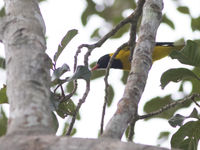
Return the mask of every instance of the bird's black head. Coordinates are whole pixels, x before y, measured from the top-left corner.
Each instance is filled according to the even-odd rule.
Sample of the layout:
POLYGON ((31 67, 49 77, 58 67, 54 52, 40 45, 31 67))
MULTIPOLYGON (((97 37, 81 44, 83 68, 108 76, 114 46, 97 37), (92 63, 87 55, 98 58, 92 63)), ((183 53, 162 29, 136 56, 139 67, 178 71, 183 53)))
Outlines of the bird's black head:
MULTIPOLYGON (((108 68, 107 67, 108 63, 111 57, 109 54, 107 54, 101 57, 100 58, 97 62, 96 66, 91 70, 102 69, 108 68)), ((111 68, 120 69, 124 68, 123 67, 122 62, 118 59, 114 59, 111 65, 111 68)))

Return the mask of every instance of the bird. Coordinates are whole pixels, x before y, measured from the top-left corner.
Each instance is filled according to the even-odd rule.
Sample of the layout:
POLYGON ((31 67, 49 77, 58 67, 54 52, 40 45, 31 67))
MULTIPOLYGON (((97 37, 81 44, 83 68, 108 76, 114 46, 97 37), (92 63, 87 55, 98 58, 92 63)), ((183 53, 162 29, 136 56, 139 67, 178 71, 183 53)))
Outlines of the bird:
MULTIPOLYGON (((177 43, 171 42, 156 42, 153 52, 152 57, 152 61, 154 62, 163 58, 169 55, 172 50, 181 50, 184 46, 184 44, 177 43)), ((131 65, 131 63, 129 59, 130 57, 130 52, 131 54, 129 47, 124 47, 126 48, 121 49, 114 59, 113 60, 110 68, 116 69, 120 69, 126 71, 130 71, 131 65)), ((110 59, 114 53, 109 53, 111 54, 107 54, 99 58, 96 64, 91 70, 92 71, 102 69, 106 69, 109 61, 110 59)))

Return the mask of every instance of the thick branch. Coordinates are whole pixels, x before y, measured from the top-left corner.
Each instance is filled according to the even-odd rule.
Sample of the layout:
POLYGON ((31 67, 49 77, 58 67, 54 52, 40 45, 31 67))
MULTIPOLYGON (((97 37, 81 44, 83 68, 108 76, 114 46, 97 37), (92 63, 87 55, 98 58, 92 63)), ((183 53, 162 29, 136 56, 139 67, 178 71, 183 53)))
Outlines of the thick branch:
POLYGON ((50 95, 50 88, 49 57, 45 53, 46 45, 44 36, 45 32, 45 28, 43 20, 39 9, 37 0, 5 0, 6 17, 14 18, 6 25, 4 32, 3 41, 5 45, 6 60, 7 82, 7 95, 9 100, 10 106, 10 116, 9 121, 8 134, 14 133, 23 134, 47 134, 54 133, 53 124, 51 114, 49 101, 50 95))
POLYGON ((169 150, 166 148, 164 148, 146 145, 130 143, 120 142, 119 140, 107 139, 88 139, 74 138, 66 137, 46 136, 20 136, 15 138, 9 137, 5 137, 1 139, 0 138, 1 149, 4 150, 55 150, 169 150))
POLYGON ((152 63, 151 57, 154 45, 155 45, 155 40, 156 32, 161 20, 162 15, 161 11, 163 7, 162 0, 147 0, 143 8, 143 12, 142 21, 139 33, 139 37, 134 51, 133 58, 131 66, 131 70, 128 79, 125 89, 124 94, 118 105, 118 108, 116 112, 109 122, 103 135, 105 137, 118 138, 119 140, 122 136, 129 123, 130 123, 132 119, 137 116, 137 107, 145 86, 149 70, 150 70, 152 63))

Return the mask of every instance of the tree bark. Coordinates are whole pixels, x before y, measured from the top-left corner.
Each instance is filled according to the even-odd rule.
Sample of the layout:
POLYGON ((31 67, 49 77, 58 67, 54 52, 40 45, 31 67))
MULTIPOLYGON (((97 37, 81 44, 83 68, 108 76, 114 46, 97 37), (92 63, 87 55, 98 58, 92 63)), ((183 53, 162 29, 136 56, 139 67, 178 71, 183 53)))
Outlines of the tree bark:
POLYGON ((10 115, 7 134, 11 134, 15 133, 22 134, 50 134, 55 133, 53 126, 53 122, 50 109, 50 104, 49 100, 50 96, 50 64, 49 57, 45 53, 46 46, 44 34, 45 34, 45 27, 44 22, 40 13, 37 0, 4 0, 5 2, 6 17, 3 19, 4 23, 3 31, 1 29, 1 37, 3 42, 5 46, 6 62, 7 82, 7 95, 9 100, 10 108, 10 115))
POLYGON ((15 138, 11 137, 10 136, 9 140, 6 138, 1 139, 1 145, 0 149, 3 150, 167 150, 167 148, 163 148, 154 146, 138 144, 136 144, 129 142, 128 143, 117 140, 105 138, 106 139, 88 139, 74 138, 66 137, 46 136, 16 136, 15 138))
MULTIPOLYGON (((5 44, 6 58, 7 84, 7 94, 10 105, 10 115, 8 132, 6 136, 0 138, 0 150, 61 150, 65 149, 70 150, 86 150, 90 149, 95 150, 133 150, 131 149, 140 150, 165 150, 165 148, 131 143, 126 143, 116 140, 108 138, 94 139, 85 139, 65 137, 59 137, 48 134, 54 133, 49 101, 50 95, 49 57, 45 53, 46 45, 44 36, 45 32, 45 26, 38 7, 37 0, 4 0, 6 5, 6 12, 7 16, 0 20, 0 40, 5 44)), ((153 47, 153 42, 154 38, 150 33, 147 39, 145 35, 141 34, 140 37, 141 38, 139 44, 136 49, 136 53, 138 53, 141 46, 145 46, 147 45, 148 50, 144 52, 150 52, 153 47), (143 40, 147 41, 143 44, 143 40), (150 42, 148 41, 150 37, 150 42)), ((148 55, 148 60, 144 59, 142 62, 147 64, 143 69, 145 70, 150 68, 150 60, 148 55)), ((141 59, 136 57, 133 61, 137 63, 142 63, 137 59, 141 59)), ((136 74, 135 70, 131 69, 131 74, 136 74)), ((131 115, 134 115, 135 108, 131 111, 131 115)), ((131 75, 129 81, 132 82, 132 77, 131 75)), ((147 28, 152 28, 150 24, 147 28)), ((158 26, 156 23, 155 30, 158 26)), ((145 57, 147 55, 139 55, 145 57)), ((123 94, 129 98, 127 94, 123 94)))
POLYGON ((147 0, 144 5, 143 9, 143 13, 142 20, 140 28, 138 40, 136 46, 134 50, 133 58, 129 75, 123 96, 119 103, 118 102, 118 107, 116 112, 107 125, 103 135, 104 137, 108 137, 120 139, 131 121, 137 117, 137 110, 140 99, 144 90, 149 71, 151 67, 152 63, 152 52, 155 45, 155 40, 157 29, 161 21, 162 15, 162 11, 163 5, 162 0, 147 0))

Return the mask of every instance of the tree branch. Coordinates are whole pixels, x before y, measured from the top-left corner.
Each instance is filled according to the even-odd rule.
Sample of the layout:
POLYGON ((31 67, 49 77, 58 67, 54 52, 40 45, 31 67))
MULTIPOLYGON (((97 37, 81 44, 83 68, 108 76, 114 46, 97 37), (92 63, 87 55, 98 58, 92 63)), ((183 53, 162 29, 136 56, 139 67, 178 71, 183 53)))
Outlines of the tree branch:
POLYGON ((116 112, 107 125, 103 137, 107 137, 121 139, 122 136, 124 132, 128 125, 131 121, 136 116, 137 112, 137 107, 144 89, 146 82, 148 74, 149 69, 150 70, 152 63, 152 59, 151 57, 152 53, 155 43, 155 38, 157 29, 161 21, 162 15, 161 11, 163 7, 163 5, 162 0, 149 0, 147 1, 146 1, 143 8, 143 12, 142 21, 139 33, 139 37, 134 51, 133 58, 131 65, 131 69, 122 99, 120 101, 118 104, 118 107, 116 112))
POLYGON ((150 113, 145 115, 139 116, 138 115, 138 119, 144 119, 149 118, 156 115, 163 113, 163 112, 168 110, 171 109, 171 108, 184 103, 189 100, 191 100, 198 106, 200 105, 193 99, 198 98, 200 98, 200 94, 193 94, 189 96, 184 98, 184 99, 176 101, 172 103, 168 104, 165 106, 156 111, 150 113))

